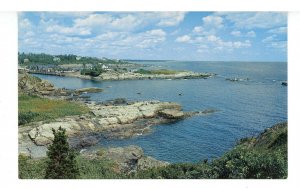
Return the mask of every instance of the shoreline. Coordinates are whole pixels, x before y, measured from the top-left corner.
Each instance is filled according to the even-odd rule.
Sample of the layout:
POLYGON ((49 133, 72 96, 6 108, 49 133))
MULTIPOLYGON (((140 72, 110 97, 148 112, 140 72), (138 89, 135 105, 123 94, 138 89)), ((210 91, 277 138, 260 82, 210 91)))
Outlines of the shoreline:
POLYGON ((46 72, 26 71, 30 74, 52 75, 56 76, 65 77, 73 77, 83 79, 98 81, 111 81, 132 80, 155 80, 172 79, 176 80, 177 79, 206 79, 214 76, 217 74, 211 73, 201 73, 189 71, 184 71, 174 74, 143 74, 130 72, 122 73, 115 72, 111 71, 109 72, 105 72, 96 77, 89 76, 85 75, 81 75, 80 72, 68 72, 54 73, 46 72))
POLYGON ((94 101, 88 101, 81 99, 80 94, 84 92, 89 93, 103 91, 98 88, 87 88, 72 90, 56 88, 49 82, 45 80, 40 80, 35 77, 25 73, 26 74, 19 74, 19 93, 38 95, 43 98, 66 100, 71 98, 70 102, 76 102, 85 106, 89 112, 79 115, 73 115, 55 118, 56 119, 30 122, 19 126, 19 153, 26 154, 33 157, 41 157, 45 156, 46 146, 52 142, 53 136, 51 129, 54 128, 56 129, 60 126, 67 130, 67 134, 72 142, 72 146, 81 149, 87 146, 95 145, 99 140, 95 141, 95 136, 104 139, 118 139, 129 138, 150 133, 153 126, 164 123, 170 123, 182 120, 195 115, 205 115, 215 112, 206 110, 191 112, 183 112, 181 105, 175 102, 162 102, 157 100, 128 102, 126 99, 116 99, 115 101, 104 103, 98 103, 94 101), (76 98, 72 97, 76 93, 76 98))

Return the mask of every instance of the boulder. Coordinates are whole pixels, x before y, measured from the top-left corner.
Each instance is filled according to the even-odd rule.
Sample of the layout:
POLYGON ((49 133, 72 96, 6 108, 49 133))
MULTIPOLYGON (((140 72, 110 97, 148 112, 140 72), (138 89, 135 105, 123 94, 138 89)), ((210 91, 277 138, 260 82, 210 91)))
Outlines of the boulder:
POLYGON ((183 112, 176 109, 166 109, 159 111, 159 115, 165 118, 170 119, 180 119, 184 118, 184 114, 183 112))
POLYGON ((102 158, 110 160, 114 162, 118 165, 118 170, 119 172, 128 173, 136 172, 138 170, 142 170, 150 168, 166 166, 169 163, 157 160, 151 157, 145 156, 141 147, 131 145, 129 146, 104 149, 100 149, 97 153, 98 158, 102 158))
POLYGON ((95 136, 90 136, 82 138, 77 146, 79 148, 83 148, 92 146, 97 144, 99 141, 95 136))
POLYGON ((47 145, 53 142, 54 136, 52 130, 53 129, 57 130, 60 126, 61 127, 64 129, 66 129, 66 133, 68 136, 72 136, 74 135, 81 130, 81 129, 78 123, 74 120, 71 120, 67 121, 66 119, 66 122, 55 122, 51 123, 43 124, 33 129, 29 132, 29 137, 34 141, 36 145, 47 145))
POLYGON ((89 88, 85 88, 77 89, 76 92, 79 93, 86 93, 84 92, 88 93, 92 93, 101 92, 103 91, 103 89, 95 87, 91 87, 89 88))
POLYGON ((150 168, 154 168, 163 167, 169 165, 169 163, 168 162, 160 161, 152 157, 148 156, 143 156, 140 160, 139 158, 138 164, 137 166, 138 170, 145 170, 150 168))

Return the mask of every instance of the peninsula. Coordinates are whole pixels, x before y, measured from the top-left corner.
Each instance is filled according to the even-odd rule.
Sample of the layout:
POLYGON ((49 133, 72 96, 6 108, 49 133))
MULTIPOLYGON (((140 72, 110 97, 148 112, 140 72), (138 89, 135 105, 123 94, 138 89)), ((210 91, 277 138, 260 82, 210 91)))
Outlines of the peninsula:
POLYGON ((19 71, 38 74, 53 75, 59 76, 74 77, 101 81, 112 80, 133 80, 156 79, 194 79, 201 78, 206 79, 215 75, 216 74, 210 73, 200 73, 191 71, 183 70, 178 70, 158 69, 158 67, 150 67, 150 65, 131 63, 126 61, 113 59, 101 58, 103 59, 88 57, 81 57, 74 55, 62 55, 56 56, 44 54, 29 54, 19 53, 19 71))

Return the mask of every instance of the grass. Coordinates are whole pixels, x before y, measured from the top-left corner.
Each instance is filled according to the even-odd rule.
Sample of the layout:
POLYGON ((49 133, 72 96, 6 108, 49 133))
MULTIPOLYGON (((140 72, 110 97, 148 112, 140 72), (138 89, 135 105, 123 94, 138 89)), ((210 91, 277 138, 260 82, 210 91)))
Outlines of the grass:
MULTIPOLYGON (((116 165, 112 162, 108 160, 102 159, 87 159, 79 155, 79 156, 76 157, 76 161, 79 168, 79 172, 80 174, 79 179, 113 179, 126 178, 126 175, 118 173, 114 170, 115 166, 116 165)), ((46 171, 45 172, 47 165, 47 158, 35 159, 31 159, 31 158, 20 155, 19 158, 19 178, 22 179, 44 179, 46 171)))
POLYGON ((181 72, 183 71, 169 70, 165 69, 155 70, 148 70, 140 69, 135 72, 136 73, 144 74, 153 75, 157 74, 162 75, 169 75, 176 74, 181 72))
POLYGON ((77 115, 84 114, 88 112, 88 108, 84 106, 74 102, 71 102, 63 100, 52 100, 32 95, 23 94, 19 94, 18 98, 19 104, 18 113, 19 111, 19 125, 23 125, 23 124, 35 121, 45 121, 55 119, 61 117, 73 115, 77 115))

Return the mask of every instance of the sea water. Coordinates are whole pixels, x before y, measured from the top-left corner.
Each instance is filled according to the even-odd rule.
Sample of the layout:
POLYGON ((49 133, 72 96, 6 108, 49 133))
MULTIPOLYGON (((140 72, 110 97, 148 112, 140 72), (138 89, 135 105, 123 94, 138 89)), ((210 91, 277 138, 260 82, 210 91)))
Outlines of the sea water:
POLYGON ((94 81, 75 78, 62 77, 45 75, 35 75, 51 82, 57 87, 62 87, 73 89, 87 87, 99 87, 105 90, 99 93, 89 94, 94 101, 103 101, 118 98, 125 98, 130 101, 145 100, 155 100, 177 102, 181 104, 184 111, 199 111, 207 109, 219 110, 214 113, 202 116, 196 116, 170 124, 163 124, 153 127, 151 134, 137 136, 129 139, 115 140, 101 140, 99 146, 111 147, 133 145, 137 145, 143 148, 145 154, 160 160, 171 162, 196 162, 206 159, 210 159, 217 158, 234 146, 239 139, 256 135, 265 129, 279 122, 287 121, 287 87, 281 85, 281 82, 287 80, 287 63, 283 62, 208 62, 186 61, 135 61, 135 63, 151 64, 153 69, 160 69, 164 68, 169 69, 216 73, 216 76, 208 79, 168 80, 139 80, 117 81, 94 81), (226 78, 236 78, 249 79, 242 81, 234 82, 226 80, 226 78))

